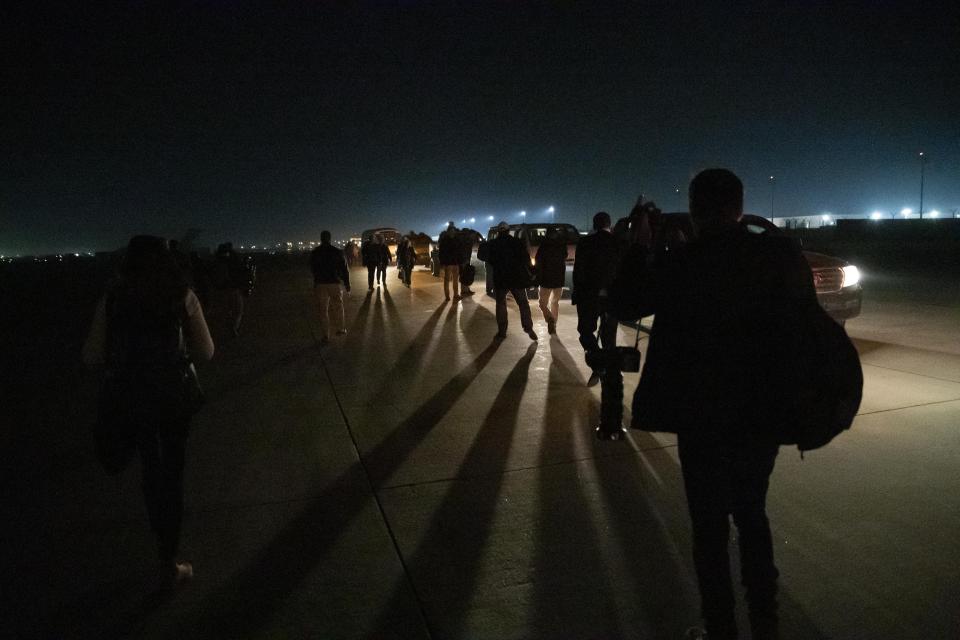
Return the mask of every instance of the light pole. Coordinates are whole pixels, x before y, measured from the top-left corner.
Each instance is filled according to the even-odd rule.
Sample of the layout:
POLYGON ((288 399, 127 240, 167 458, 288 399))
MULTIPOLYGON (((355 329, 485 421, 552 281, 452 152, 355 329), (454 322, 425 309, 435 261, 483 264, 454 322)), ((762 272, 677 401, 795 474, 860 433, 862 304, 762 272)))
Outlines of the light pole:
POLYGON ((771 190, 770 195, 771 204, 770 207, 770 219, 773 220, 774 216, 775 189, 775 176, 771 175, 769 177, 769 182, 771 190))
POLYGON ((920 196, 919 215, 920 219, 923 219, 923 206, 924 184, 924 175, 925 161, 926 157, 922 150, 919 154, 921 172, 920 173, 920 196))

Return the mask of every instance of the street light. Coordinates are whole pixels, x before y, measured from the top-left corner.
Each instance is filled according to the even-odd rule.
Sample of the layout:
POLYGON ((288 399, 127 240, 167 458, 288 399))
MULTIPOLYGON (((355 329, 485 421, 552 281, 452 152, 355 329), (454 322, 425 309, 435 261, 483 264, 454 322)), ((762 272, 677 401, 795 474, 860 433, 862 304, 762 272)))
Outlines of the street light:
POLYGON ((519 215, 522 217, 525 217, 526 215, 526 211, 521 211, 519 215))
POLYGON ((903 208, 900 213, 904 218, 908 218, 912 213, 913 212, 911 208, 903 208))
POLYGON ((769 179, 769 183, 771 188, 770 195, 771 204, 770 209, 770 219, 772 220, 774 217, 775 186, 775 176, 770 174, 769 179))
POLYGON ((923 205, 924 183, 924 172, 926 157, 922 150, 919 154, 921 172, 920 173, 920 197, 919 214, 921 220, 923 217, 923 205))
POLYGON ((871 214, 870 218, 873 220, 879 220, 883 218, 883 213, 879 211, 875 211, 871 214))
POLYGON ((492 221, 494 220, 494 216, 493 215, 489 215, 487 218, 488 221, 492 221))
POLYGON ((548 213, 552 214, 555 212, 555 208, 553 206, 549 206, 547 210, 548 213))

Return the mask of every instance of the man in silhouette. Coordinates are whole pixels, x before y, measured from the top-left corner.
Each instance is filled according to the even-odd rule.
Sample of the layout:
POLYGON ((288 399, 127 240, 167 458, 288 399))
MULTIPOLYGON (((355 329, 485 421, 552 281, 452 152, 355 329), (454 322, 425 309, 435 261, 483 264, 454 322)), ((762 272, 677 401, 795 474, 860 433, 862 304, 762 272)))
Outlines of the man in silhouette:
POLYGON ((770 382, 776 368, 786 366, 800 332, 785 309, 815 302, 811 273, 801 252, 788 238, 752 235, 741 224, 743 192, 741 181, 726 169, 709 169, 698 174, 689 185, 689 204, 695 235, 688 244, 670 247, 642 215, 613 287, 612 308, 622 321, 655 314, 646 362, 633 402, 633 428, 676 433, 693 534, 693 551, 705 628, 689 629, 687 637, 726 640, 738 637, 728 554, 729 516, 737 526, 742 576, 754 640, 778 638, 777 573, 765 505, 768 484, 778 450, 771 417, 778 412, 766 399, 780 395, 770 382))
POLYGON ((321 244, 311 251, 311 268, 314 278, 314 291, 318 301, 322 336, 321 344, 329 343, 330 315, 332 314, 337 336, 346 334, 341 286, 348 294, 350 290, 349 271, 342 251, 330 244, 331 234, 325 229, 321 234, 321 244))
POLYGON ((526 291, 531 282, 531 265, 528 251, 520 240, 510 235, 510 226, 505 222, 501 222, 497 228, 497 237, 488 243, 487 252, 487 259, 493 267, 494 290, 496 303, 496 316, 498 331, 495 338, 500 340, 505 338, 508 325, 506 298, 508 293, 512 295, 519 308, 522 329, 533 340, 539 339, 533 329, 532 318, 526 291))
POLYGON ((454 222, 450 221, 446 230, 439 235, 438 242, 438 256, 443 275, 443 287, 446 300, 450 300, 450 287, 452 283, 454 301, 461 299, 459 285, 459 267, 461 260, 462 247, 460 242, 459 231, 455 226, 454 222))
POLYGON ((559 314, 559 302, 561 297, 566 275, 567 242, 560 227, 550 227, 547 232, 536 252, 535 265, 539 290, 539 306, 548 328, 548 334, 556 334, 556 325, 559 314))
POLYGON ((596 365, 601 360, 597 355, 602 347, 608 350, 615 347, 617 327, 616 321, 606 316, 609 289, 616 275, 620 252, 620 246, 611 231, 611 219, 608 213, 600 211, 593 218, 593 233, 580 239, 577 246, 573 275, 573 289, 570 301, 577 307, 579 340, 585 352, 587 360, 593 371, 588 382, 589 387, 599 383, 604 368, 596 365), (598 320, 600 324, 599 341, 596 335, 598 320))

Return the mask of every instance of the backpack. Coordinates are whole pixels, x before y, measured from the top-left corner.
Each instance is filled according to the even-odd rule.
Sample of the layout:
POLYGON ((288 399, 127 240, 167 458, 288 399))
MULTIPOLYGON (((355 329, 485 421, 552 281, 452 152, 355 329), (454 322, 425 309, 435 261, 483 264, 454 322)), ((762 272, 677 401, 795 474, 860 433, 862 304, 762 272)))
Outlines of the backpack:
POLYGON ((858 352, 844 329, 826 313, 818 303, 804 306, 801 328, 799 353, 791 375, 794 384, 783 415, 779 421, 779 444, 795 444, 801 453, 824 446, 842 432, 850 428, 862 400, 863 376, 858 352))
POLYGON ((145 415, 150 415, 171 428, 185 428, 188 418, 202 406, 204 397, 196 371, 185 350, 182 327, 187 312, 149 319, 122 316, 123 312, 115 294, 109 294, 106 301, 107 323, 107 370, 97 401, 97 418, 93 426, 94 445, 98 460, 109 475, 117 475, 126 468, 135 451, 138 432, 145 415))

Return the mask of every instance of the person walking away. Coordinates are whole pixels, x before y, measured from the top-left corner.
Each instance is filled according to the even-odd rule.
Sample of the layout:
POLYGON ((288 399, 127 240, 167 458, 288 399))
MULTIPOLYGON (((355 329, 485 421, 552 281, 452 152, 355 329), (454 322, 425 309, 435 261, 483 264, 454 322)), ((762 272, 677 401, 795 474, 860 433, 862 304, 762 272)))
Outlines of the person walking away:
POLYGON ((608 213, 601 211, 594 215, 592 223, 593 233, 579 240, 573 272, 573 289, 570 302, 577 307, 579 341, 585 352, 586 361, 593 369, 587 385, 596 386, 605 368, 595 365, 603 360, 598 356, 600 349, 614 349, 616 340, 617 323, 611 319, 605 318, 610 287, 616 275, 620 252, 620 247, 611 230, 611 219, 608 213), (596 335, 599 320, 599 342, 596 335))
POLYGON ((742 583, 745 588, 753 639, 766 640, 778 637, 777 572, 765 502, 778 450, 775 425, 769 424, 778 411, 763 400, 784 396, 772 372, 788 370, 798 355, 801 315, 784 311, 817 303, 811 272, 798 246, 788 238, 751 234, 740 224, 743 208, 743 183, 728 169, 708 169, 698 174, 689 186, 689 206, 695 233, 691 242, 667 251, 653 251, 653 232, 647 224, 625 258, 614 287, 613 307, 622 320, 655 314, 646 362, 633 402, 633 428, 677 433, 679 455, 693 533, 693 551, 705 628, 691 628, 688 637, 724 640, 738 637, 728 553, 730 515, 738 530, 742 583))
POLYGON ((386 270, 392 258, 389 248, 386 244, 383 235, 379 233, 375 235, 375 244, 377 260, 376 267, 376 276, 377 284, 386 287, 387 283, 386 274, 386 270))
POLYGON ((480 234, 474 230, 470 229, 464 229, 459 232, 459 239, 460 261, 458 267, 458 278, 460 286, 460 293, 462 297, 472 296, 475 292, 469 287, 473 284, 475 277, 475 268, 471 263, 475 241, 480 234))
POLYGON ((368 282, 368 290, 373 292, 374 286, 374 281, 379 259, 379 250, 377 247, 375 237, 363 242, 361 246, 361 256, 363 266, 367 268, 368 282))
POLYGON ((458 230, 451 220, 446 230, 440 234, 438 241, 438 255, 443 274, 443 284, 445 299, 450 300, 450 284, 452 281, 453 295, 455 300, 461 299, 459 288, 459 267, 461 250, 459 244, 458 230))
POLYGON ((234 334, 239 335, 243 319, 245 307, 244 284, 245 274, 241 260, 233 248, 232 242, 226 242, 219 245, 215 257, 215 278, 218 288, 228 291, 227 314, 234 334))
POLYGON ((495 298, 496 302, 496 316, 498 327, 497 339, 505 339, 508 325, 506 298, 508 293, 512 295, 519 308, 522 328, 532 340, 537 340, 539 336, 534 332, 526 289, 530 284, 532 275, 529 254, 522 241, 510 235, 509 225, 502 221, 497 227, 497 237, 488 243, 487 253, 489 262, 493 265, 495 298))
POLYGON ((82 352, 84 362, 91 366, 105 365, 110 389, 109 416, 114 432, 130 438, 139 454, 142 471, 142 489, 150 524, 156 538, 162 587, 173 587, 193 577, 193 566, 188 562, 178 559, 184 504, 183 485, 186 441, 194 408, 184 392, 183 377, 192 360, 211 360, 214 347, 199 301, 176 264, 164 240, 153 236, 135 236, 129 242, 118 276, 98 303, 82 352))
POLYGON ((396 252, 397 277, 405 284, 406 282, 404 273, 406 266, 406 260, 405 258, 407 245, 409 241, 406 236, 401 236, 398 240, 396 252))
POLYGON ((556 334, 556 325, 559 314, 559 305, 565 280, 567 252, 567 243, 560 228, 552 226, 538 248, 535 257, 535 266, 539 291, 539 305, 544 319, 548 327, 548 334, 556 334))
POLYGON ((331 313, 336 335, 346 335, 342 291, 350 292, 349 271, 342 251, 331 244, 331 233, 325 229, 321 234, 321 244, 311 251, 311 268, 314 279, 314 292, 318 302, 321 328, 321 344, 328 344, 330 339, 331 313))
MULTIPOLYGON (((415 232, 411 230, 409 234, 406 238, 406 242, 405 249, 402 255, 404 266, 404 284, 410 289, 412 282, 412 274, 416 265, 416 251, 414 242, 417 237, 415 232)), ((399 264, 401 260, 401 254, 399 250, 397 259, 399 264)))

